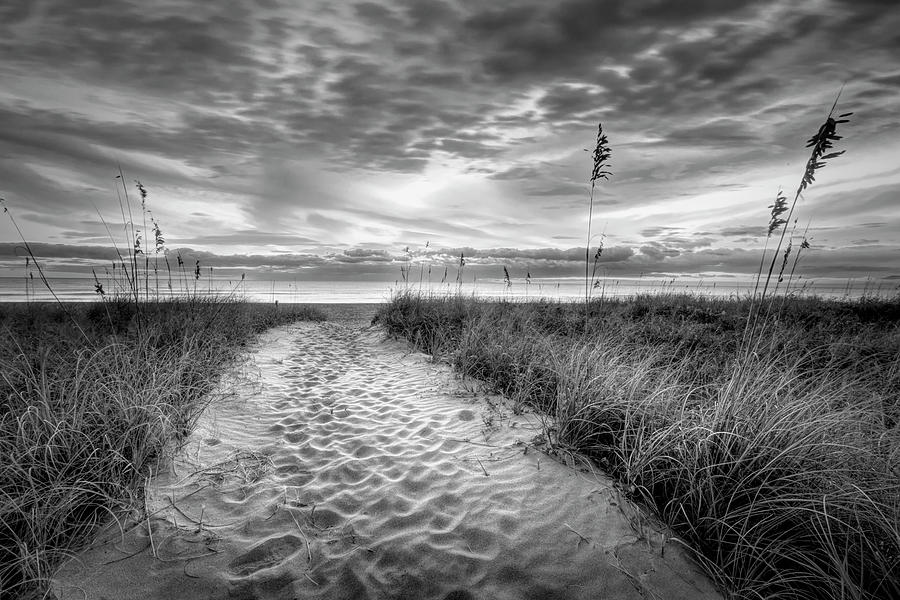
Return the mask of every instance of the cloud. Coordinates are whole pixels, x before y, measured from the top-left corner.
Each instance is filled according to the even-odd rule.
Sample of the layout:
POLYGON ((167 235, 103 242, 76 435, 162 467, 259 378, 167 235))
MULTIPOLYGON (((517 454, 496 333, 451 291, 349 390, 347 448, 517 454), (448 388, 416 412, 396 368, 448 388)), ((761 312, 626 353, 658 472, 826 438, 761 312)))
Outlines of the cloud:
POLYGON ((174 237, 169 239, 169 244, 223 245, 260 246, 273 246, 322 245, 321 241, 278 232, 251 230, 237 230, 226 233, 201 235, 192 237, 174 237))
MULTIPOLYGON (((103 246, 71 245, 63 244, 50 244, 39 242, 33 242, 28 245, 37 257, 43 257, 55 259, 64 259, 68 258, 79 259, 94 259, 108 261, 117 259, 117 254, 114 248, 103 246)), ((14 261, 21 258, 23 263, 27 253, 24 243, 6 242, 0 242, 0 256, 5 261, 14 261)))
MULTIPOLYGON (((392 281, 397 278, 401 266, 434 270, 458 268, 460 255, 465 257, 467 272, 481 278, 498 278, 504 265, 514 273, 529 271, 535 278, 584 277, 584 248, 494 248, 480 249, 468 247, 410 249, 409 253, 396 249, 357 247, 339 251, 269 254, 221 254, 185 247, 175 247, 167 251, 171 268, 176 269, 176 258, 180 256, 189 271, 199 260, 202 269, 213 267, 218 273, 234 277, 243 272, 251 279, 354 280, 392 281)), ((759 268, 761 254, 758 250, 683 245, 653 242, 637 246, 607 246, 598 260, 600 273, 613 277, 625 277, 718 274, 752 276, 759 268)), ((851 240, 841 248, 813 247, 802 254, 797 273, 807 279, 820 277, 857 278, 864 276, 887 278, 896 276, 900 244, 885 244, 873 239, 851 240)), ((79 273, 89 277, 93 268, 102 273, 119 260, 114 250, 106 247, 35 243, 31 248, 52 277, 58 272, 79 273)), ((24 251, 20 244, 0 243, 0 271, 17 277, 25 266, 24 251)))
POLYGON ((690 146, 697 145, 712 148, 740 148, 746 145, 759 145, 761 141, 757 132, 753 131, 748 123, 733 119, 719 118, 696 126, 675 128, 665 134, 665 143, 690 146))
POLYGON ((373 2, 361 2, 353 5, 352 9, 356 17, 368 24, 386 29, 393 29, 404 26, 403 19, 394 11, 380 4, 373 2))
POLYGON ((644 228, 640 231, 640 235, 647 237, 655 237, 657 236, 674 234, 682 231, 684 228, 678 227, 655 226, 655 227, 644 228))
POLYGON ((758 226, 749 225, 745 226, 733 226, 725 227, 712 231, 702 232, 698 235, 711 236, 720 236, 726 238, 760 238, 767 235, 767 228, 764 226, 758 226))
POLYGON ((238 2, 224 3, 215 7, 199 4, 186 11, 183 6, 160 7, 148 12, 142 3, 123 1, 110 3, 76 3, 37 1, 34 12, 16 26, 3 26, 0 49, 8 57, 12 51, 17 58, 13 66, 16 72, 36 72, 97 86, 98 90, 113 87, 127 87, 154 96, 205 101, 215 94, 226 95, 233 101, 248 97, 259 87, 258 73, 266 64, 256 58, 253 48, 252 14, 238 2), (65 65, 64 70, 50 65, 65 65))
POLYGON ((344 250, 343 253, 331 255, 332 259, 338 262, 355 264, 360 263, 366 264, 381 263, 391 263, 398 260, 386 250, 355 248, 354 249, 344 250))

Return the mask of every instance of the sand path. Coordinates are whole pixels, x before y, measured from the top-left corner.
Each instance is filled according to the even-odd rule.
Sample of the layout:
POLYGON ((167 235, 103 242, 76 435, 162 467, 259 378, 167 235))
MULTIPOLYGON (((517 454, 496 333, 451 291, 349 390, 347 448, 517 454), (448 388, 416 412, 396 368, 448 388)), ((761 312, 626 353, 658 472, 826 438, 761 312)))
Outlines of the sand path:
POLYGON ((63 568, 53 583, 59 599, 221 599, 494 599, 719 598, 709 582, 674 543, 639 519, 606 478, 565 466, 528 446, 541 427, 535 415, 514 415, 499 399, 487 397, 440 365, 360 321, 294 325, 267 332, 247 362, 248 371, 259 375, 242 384, 238 397, 210 409, 176 461, 148 484, 150 518, 122 533, 115 527, 63 568))

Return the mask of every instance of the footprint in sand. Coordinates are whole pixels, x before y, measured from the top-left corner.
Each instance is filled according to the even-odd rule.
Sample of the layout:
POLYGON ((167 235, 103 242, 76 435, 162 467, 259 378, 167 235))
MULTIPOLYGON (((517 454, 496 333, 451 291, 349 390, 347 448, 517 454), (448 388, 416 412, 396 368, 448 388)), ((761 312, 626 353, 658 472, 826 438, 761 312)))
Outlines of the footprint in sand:
POLYGON ((303 539, 296 535, 288 534, 266 540, 252 547, 246 552, 238 556, 228 564, 229 571, 236 576, 244 577, 285 562, 303 550, 304 546, 303 539))

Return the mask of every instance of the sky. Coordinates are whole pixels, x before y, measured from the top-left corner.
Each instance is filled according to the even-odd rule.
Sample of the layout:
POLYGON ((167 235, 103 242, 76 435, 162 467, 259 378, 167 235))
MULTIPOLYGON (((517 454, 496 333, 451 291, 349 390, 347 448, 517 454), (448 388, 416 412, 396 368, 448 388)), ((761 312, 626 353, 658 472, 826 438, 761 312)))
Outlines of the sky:
POLYGON ((121 199, 126 184, 134 222, 145 240, 153 236, 147 215, 158 221, 168 255, 260 276, 326 280, 396 280, 402 265, 456 266, 462 253, 469 267, 496 274, 505 265, 514 278, 583 275, 593 149, 599 122, 609 141, 611 178, 595 182, 591 247, 603 243, 599 272, 614 277, 756 273, 766 244, 770 207, 781 187, 792 201, 811 153, 804 145, 824 121, 840 91, 835 114, 854 112, 838 129, 841 156, 828 160, 796 204, 795 249, 804 235, 809 241, 798 268, 806 277, 900 278, 900 3, 895 0, 540 0, 194 1, 4 0, 0 4, 0 194, 9 213, 0 215, 0 273, 20 273, 24 259, 16 226, 48 268, 83 272, 125 248, 121 199), (141 208, 137 179, 147 188, 146 215, 141 208))

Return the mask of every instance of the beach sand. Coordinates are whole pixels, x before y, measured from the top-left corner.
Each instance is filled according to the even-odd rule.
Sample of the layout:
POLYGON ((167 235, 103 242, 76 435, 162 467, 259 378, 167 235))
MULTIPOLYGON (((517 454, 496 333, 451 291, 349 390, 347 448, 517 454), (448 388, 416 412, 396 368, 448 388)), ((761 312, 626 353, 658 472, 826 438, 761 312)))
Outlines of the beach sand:
POLYGON ((160 465, 147 487, 148 519, 111 526, 88 548, 64 565, 52 582, 59 600, 108 599, 518 599, 719 598, 711 583, 657 524, 634 509, 604 476, 564 464, 539 451, 532 443, 543 429, 537 414, 515 414, 503 399, 480 392, 478 386, 370 325, 371 307, 332 307, 332 322, 289 325, 265 333, 234 381, 236 395, 210 408, 171 465, 160 465))

